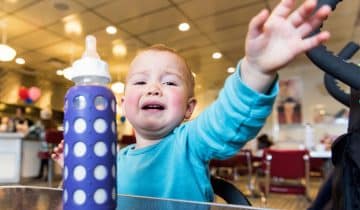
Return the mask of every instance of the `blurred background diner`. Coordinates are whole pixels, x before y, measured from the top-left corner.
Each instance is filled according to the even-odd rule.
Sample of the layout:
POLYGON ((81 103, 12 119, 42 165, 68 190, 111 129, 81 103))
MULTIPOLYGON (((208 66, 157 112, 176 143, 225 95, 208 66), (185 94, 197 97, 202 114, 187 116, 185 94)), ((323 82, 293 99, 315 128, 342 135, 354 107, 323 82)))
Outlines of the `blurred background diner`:
MULTIPOLYGON (((67 79, 67 72, 71 70, 72 62, 80 57, 84 49, 84 39, 87 34, 93 34, 97 39, 97 47, 101 58, 108 63, 112 81, 109 86, 117 97, 117 114, 118 148, 134 143, 135 139, 132 127, 124 116, 120 104, 129 63, 132 57, 142 48, 161 42, 178 50, 180 54, 186 58, 195 78, 195 95, 198 101, 193 118, 217 97, 226 77, 234 72, 235 66, 244 53, 244 42, 247 25, 251 18, 263 8, 273 9, 278 0, 148 0, 119 1, 103 0, 2 0, 0 6, 0 22, 1 44, 6 45, 6 51, 0 51, 0 185, 12 185, 16 184, 57 187, 62 178, 62 171, 48 159, 52 148, 62 138, 64 97, 68 88, 74 84, 67 79)), ((323 72, 318 70, 304 54, 287 66, 288 70, 281 71, 279 76, 281 89, 272 113, 263 129, 234 157, 227 160, 215 160, 210 163, 212 174, 225 178, 246 194, 253 206, 280 209, 305 209, 311 204, 324 180, 332 169, 330 148, 333 141, 347 131, 349 110, 331 97, 323 86, 323 72), (281 186, 285 186, 280 194, 274 190, 281 186), (293 171, 297 174, 281 174, 286 170, 293 171), (290 183, 296 183, 294 188, 286 185, 290 183), (268 167, 271 163, 273 171, 268 167)), ((338 52, 350 40, 360 42, 360 1, 343 0, 324 24, 323 28, 330 31, 332 36, 326 46, 334 52, 338 52)), ((360 63, 360 53, 351 58, 351 62, 360 63)), ((339 84, 342 89, 349 92, 347 85, 339 84)), ((216 202, 225 202, 218 197, 216 202)))

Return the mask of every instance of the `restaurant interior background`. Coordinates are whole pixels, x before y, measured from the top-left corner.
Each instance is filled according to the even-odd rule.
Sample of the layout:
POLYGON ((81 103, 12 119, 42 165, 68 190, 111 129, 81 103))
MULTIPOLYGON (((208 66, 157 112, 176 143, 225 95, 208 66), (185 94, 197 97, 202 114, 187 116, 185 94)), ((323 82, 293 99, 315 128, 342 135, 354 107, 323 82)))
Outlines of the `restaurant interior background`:
MULTIPOLYGON (((0 12, 1 42, 8 45, 16 51, 16 58, 23 58, 0 63, 0 115, 14 115, 14 106, 27 106, 27 116, 36 119, 40 109, 50 108, 56 113, 55 117, 61 125, 64 94, 73 84, 63 76, 63 70, 69 68, 73 61, 81 57, 84 47, 84 39, 87 34, 93 34, 97 39, 98 51, 102 59, 108 62, 113 83, 124 82, 129 62, 139 49, 157 43, 163 43, 178 50, 187 60, 196 77, 196 94, 198 102, 194 117, 215 99, 231 69, 244 54, 244 42, 248 24, 251 18, 263 8, 271 9, 279 0, 153 0, 149 1, 137 0, 128 1, 94 0, 2 0, 0 4, 0 12), (41 95, 36 101, 28 101, 19 97, 19 90, 23 88, 38 87, 41 91, 41 95), (189 23, 190 29, 185 32, 178 29, 179 23, 189 23), (111 35, 104 30, 109 26, 114 26, 118 31, 111 35), (216 57, 216 52, 220 52, 222 56, 216 57)), ((319 127, 316 139, 325 132, 332 132, 339 134, 346 130, 346 123, 335 124, 335 115, 343 112, 344 107, 331 98, 323 86, 323 73, 319 70, 304 56, 300 56, 280 73, 280 79, 287 81, 298 80, 298 102, 301 106, 300 115, 302 119, 288 123, 279 123, 278 104, 263 130, 273 136, 275 140, 288 138, 296 140, 301 139, 305 122, 319 127)), ((332 32, 331 40, 325 45, 336 54, 349 40, 360 41, 360 0, 343 0, 322 28, 332 32)), ((121 115, 121 108, 118 107, 118 125, 119 135, 132 133, 131 127, 121 115)), ((351 62, 360 63, 360 55, 356 54, 351 62)), ((121 93, 117 93, 117 97, 121 97, 121 93)), ((298 5, 303 1, 297 1, 298 5)))

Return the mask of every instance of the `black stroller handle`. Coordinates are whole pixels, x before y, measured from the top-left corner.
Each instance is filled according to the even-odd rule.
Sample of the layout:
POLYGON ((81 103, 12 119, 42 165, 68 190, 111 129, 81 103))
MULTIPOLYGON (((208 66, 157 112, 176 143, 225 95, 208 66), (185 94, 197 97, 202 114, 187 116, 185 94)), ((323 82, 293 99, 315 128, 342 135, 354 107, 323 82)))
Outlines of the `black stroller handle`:
MULTIPOLYGON (((322 189, 318 194, 310 209, 322 209, 327 208, 326 205, 330 204, 332 210, 346 210, 359 209, 360 203, 360 190, 359 186, 360 166, 360 156, 357 151, 360 147, 360 108, 359 104, 360 98, 360 67, 355 64, 345 61, 351 57, 358 51, 359 47, 357 44, 350 42, 337 56, 327 50, 325 46, 321 45, 307 52, 307 55, 312 62, 326 73, 325 80, 326 85, 329 92, 335 98, 350 108, 348 128, 348 133, 338 137, 332 145, 332 161, 334 165, 334 169, 330 175, 331 179, 328 180, 322 189), (339 80, 351 87, 349 95, 337 87, 335 79, 339 80)), ((331 6, 333 11, 341 0, 319 0, 317 7, 327 4, 331 6)), ((312 34, 320 33, 320 28, 312 34)))
MULTIPOLYGON (((308 51, 306 54, 312 62, 326 73, 341 81, 346 84, 355 89, 360 90, 360 67, 357 65, 350 62, 350 63, 338 56, 334 55, 334 52, 328 51, 324 45, 321 45, 308 51)), ((328 4, 334 10, 336 6, 341 0, 319 0, 317 6, 318 8, 323 5, 328 4)), ((312 32, 312 35, 320 32, 320 28, 312 32)))
MULTIPOLYGON (((350 94, 349 94, 343 91, 345 90, 340 89, 334 77, 329 74, 325 73, 324 78, 324 83, 327 90, 330 94, 333 97, 339 102, 348 107, 350 107, 350 94)), ((340 52, 337 56, 345 60, 349 59, 359 50, 360 46, 357 44, 353 42, 349 42, 340 52)))

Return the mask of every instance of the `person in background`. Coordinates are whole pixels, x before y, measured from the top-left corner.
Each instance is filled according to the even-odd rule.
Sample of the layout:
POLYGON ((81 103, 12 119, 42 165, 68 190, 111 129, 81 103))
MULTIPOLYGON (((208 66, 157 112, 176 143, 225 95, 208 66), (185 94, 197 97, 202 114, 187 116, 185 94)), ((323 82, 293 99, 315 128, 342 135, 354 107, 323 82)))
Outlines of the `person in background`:
POLYGON ((257 137, 257 148, 258 150, 262 150, 270 147, 275 144, 273 142, 272 140, 271 140, 267 134, 262 134, 257 137))
POLYGON ((56 129, 56 124, 52 118, 52 113, 50 109, 44 109, 40 111, 40 120, 35 123, 34 125, 29 128, 29 132, 28 133, 27 138, 34 138, 34 137, 40 141, 40 146, 38 154, 38 156, 40 159, 40 167, 39 172, 35 179, 47 179, 47 175, 44 172, 49 170, 48 165, 48 159, 49 161, 51 151, 49 151, 49 147, 47 142, 45 138, 46 136, 46 131, 50 129, 56 129))
MULTIPOLYGON (((117 194, 123 194, 211 202, 215 198, 210 181, 210 174, 208 164, 211 159, 226 159, 236 154, 246 142, 256 136, 271 112, 274 101, 279 89, 277 71, 286 65, 298 55, 312 48, 329 39, 330 34, 324 31, 312 36, 306 37, 323 22, 331 11, 331 7, 325 6, 314 12, 317 1, 307 0, 292 12, 295 5, 295 0, 282 0, 270 14, 266 8, 253 18, 250 23, 245 45, 245 57, 238 63, 236 72, 228 77, 217 99, 196 118, 182 123, 186 119, 190 119, 196 104, 194 96, 194 79, 185 59, 175 51, 162 45, 155 45, 140 52, 132 61, 127 78, 125 92, 122 102, 122 108, 127 119, 135 129, 136 143, 121 149, 117 158, 117 194)), ((63 155, 64 141, 54 151, 53 157, 59 164, 63 164, 63 155)))
POLYGON ((33 122, 25 117, 25 108, 23 107, 17 107, 16 110, 15 117, 11 119, 12 128, 11 129, 12 132, 16 132, 23 133, 25 136, 28 132, 29 127, 33 125, 33 122))
POLYGON ((331 150, 331 147, 334 141, 336 140, 338 136, 335 135, 331 135, 327 133, 325 133, 323 137, 320 140, 320 145, 321 145, 323 146, 316 145, 318 146, 317 150, 331 150))
POLYGON ((7 116, 3 116, 1 117, 0 132, 9 132, 10 125, 9 127, 9 125, 10 121, 8 117, 7 116))

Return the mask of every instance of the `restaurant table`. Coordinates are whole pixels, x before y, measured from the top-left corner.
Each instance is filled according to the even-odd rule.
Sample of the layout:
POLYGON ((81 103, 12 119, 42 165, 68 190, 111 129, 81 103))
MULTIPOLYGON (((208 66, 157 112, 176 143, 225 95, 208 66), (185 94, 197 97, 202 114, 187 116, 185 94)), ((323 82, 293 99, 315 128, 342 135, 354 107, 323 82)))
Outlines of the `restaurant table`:
POLYGON ((323 171, 323 172, 326 176, 330 174, 333 168, 332 162, 331 160, 332 154, 330 150, 318 151, 320 150, 311 150, 310 153, 309 152, 311 158, 319 158, 324 160, 323 171))
POLYGON ((311 150, 310 153, 310 157, 315 158, 330 159, 331 157, 331 151, 329 150, 320 151, 318 150, 311 150))
MULTIPOLYGON (((0 210, 62 210, 62 190, 58 188, 52 188, 28 186, 0 186, 0 210)), ((220 204, 216 203, 196 202, 171 199, 165 199, 139 196, 117 195, 117 210, 248 210, 265 209, 246 206, 236 205, 220 204)))

